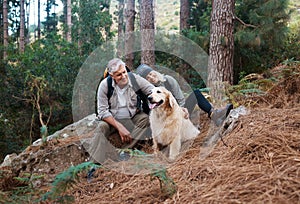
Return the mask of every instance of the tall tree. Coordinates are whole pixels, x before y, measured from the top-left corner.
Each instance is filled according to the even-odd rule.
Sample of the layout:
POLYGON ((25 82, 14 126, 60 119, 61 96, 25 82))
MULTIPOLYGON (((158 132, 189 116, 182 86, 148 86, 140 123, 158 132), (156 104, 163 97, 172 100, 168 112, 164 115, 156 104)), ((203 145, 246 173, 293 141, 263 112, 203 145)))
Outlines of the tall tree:
POLYGON ((30 27, 29 23, 30 9, 30 2, 29 0, 27 4, 26 2, 26 25, 27 29, 26 38, 26 44, 29 44, 30 40, 30 32, 29 25, 30 27))
POLYGON ((112 22, 111 16, 109 13, 109 2, 105 0, 79 0, 81 1, 76 0, 73 4, 72 10, 73 14, 72 25, 72 40, 78 42, 79 49, 81 50, 82 54, 89 54, 97 47, 107 40, 111 38, 112 34, 110 31, 110 29, 112 22))
POLYGON ((46 19, 47 19, 45 23, 44 21, 45 29, 46 31, 50 31, 50 15, 51 3, 50 5, 51 0, 47 0, 46 7, 46 19))
POLYGON ((234 28, 234 10, 235 0, 213 0, 211 17, 210 20, 210 46, 209 50, 208 71, 208 85, 211 89, 211 94, 217 101, 221 101, 223 98, 224 82, 233 83, 233 65, 234 43, 234 38, 233 34, 234 28))
POLYGON ((38 23, 37 27, 38 39, 42 38, 41 37, 41 23, 40 16, 41 12, 40 7, 40 0, 38 0, 38 23))
POLYGON ((189 28, 189 21, 190 11, 189 0, 180 0, 180 32, 182 32, 184 30, 189 28))
POLYGON ((153 0, 141 0, 140 3, 140 21, 141 41, 141 51, 142 49, 141 56, 141 63, 150 65, 150 66, 155 64, 154 41, 155 34, 154 29, 154 17, 153 0))
POLYGON ((57 0, 47 0, 46 5, 46 21, 43 22, 44 26, 44 31, 46 34, 55 33, 55 35, 58 30, 57 31, 57 27, 58 21, 57 16, 55 12, 51 13, 51 9, 56 6, 57 6, 56 1, 57 0))
MULTIPOLYGON (((191 0, 180 0, 180 32, 181 34, 185 34, 187 30, 188 28, 189 30, 189 22, 190 10, 189 1, 191 0)), ((189 69, 189 65, 183 61, 182 61, 180 66, 181 68, 180 73, 184 78, 188 78, 190 76, 186 76, 187 70, 189 69)), ((189 51, 184 43, 181 42, 180 45, 181 48, 180 49, 183 54, 189 52, 189 51)))
POLYGON ((20 32, 19 45, 19 49, 21 53, 23 53, 25 49, 25 11, 24 7, 25 3, 23 2, 26 0, 20 0, 20 32))
POLYGON ((3 0, 3 47, 4 45, 3 59, 6 59, 7 57, 8 40, 8 5, 7 0, 3 0))
MULTIPOLYGON (((246 73, 261 72, 267 67, 269 68, 275 66, 281 61, 286 59, 283 51, 288 31, 289 30, 287 26, 289 21, 291 9, 289 5, 289 0, 260 1, 250 0, 237 0, 237 5, 235 9, 236 18, 235 33, 235 63, 234 70, 237 74, 242 71, 246 73)), ((238 81, 238 75, 235 75, 235 81, 238 81)))
POLYGON ((123 43, 120 42, 122 41, 121 38, 123 37, 124 33, 124 27, 123 29, 124 25, 124 0, 117 0, 119 1, 118 10, 118 39, 119 41, 117 51, 117 56, 121 58, 123 53, 123 43))
POLYGON ((125 12, 126 21, 125 30, 125 61, 127 65, 129 68, 133 68, 134 56, 133 50, 134 42, 134 33, 133 35, 134 29, 135 17, 136 13, 135 8, 135 0, 128 0, 126 5, 125 12))
POLYGON ((71 17, 72 17, 71 0, 67 0, 67 19, 66 17, 67 21, 67 32, 66 37, 68 42, 71 42, 72 40, 71 33, 72 25, 72 21, 71 17))
POLYGON ((202 33, 208 33, 210 28, 210 22, 211 7, 212 1, 202 0, 192 0, 192 3, 190 3, 190 20, 189 18, 190 27, 192 27, 194 31, 199 31, 202 33))

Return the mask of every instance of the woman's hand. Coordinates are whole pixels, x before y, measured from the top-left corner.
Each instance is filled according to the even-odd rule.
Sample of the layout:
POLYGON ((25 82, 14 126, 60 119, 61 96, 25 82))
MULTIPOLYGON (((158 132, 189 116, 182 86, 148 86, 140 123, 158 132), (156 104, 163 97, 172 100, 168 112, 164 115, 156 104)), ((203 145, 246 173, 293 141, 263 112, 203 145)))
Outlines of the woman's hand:
POLYGON ((189 118, 189 113, 187 109, 187 108, 182 107, 182 109, 184 113, 184 118, 187 119, 189 118))

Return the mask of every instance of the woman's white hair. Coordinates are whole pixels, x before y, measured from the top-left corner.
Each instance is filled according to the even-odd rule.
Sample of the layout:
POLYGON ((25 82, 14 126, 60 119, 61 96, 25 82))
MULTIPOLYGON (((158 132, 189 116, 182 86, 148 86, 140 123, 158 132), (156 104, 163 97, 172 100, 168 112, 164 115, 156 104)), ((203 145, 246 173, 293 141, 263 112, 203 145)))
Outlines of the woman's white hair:
POLYGON ((125 64, 122 60, 118 58, 113 58, 115 59, 110 60, 107 65, 107 69, 109 74, 112 74, 118 70, 119 70, 121 65, 124 66, 125 66, 125 64))

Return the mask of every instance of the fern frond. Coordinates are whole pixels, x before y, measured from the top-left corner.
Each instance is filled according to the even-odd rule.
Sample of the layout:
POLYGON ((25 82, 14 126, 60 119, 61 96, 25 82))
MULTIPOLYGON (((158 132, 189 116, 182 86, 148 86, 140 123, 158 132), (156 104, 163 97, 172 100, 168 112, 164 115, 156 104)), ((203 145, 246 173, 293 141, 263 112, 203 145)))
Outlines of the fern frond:
POLYGON ((57 175, 53 183, 52 184, 52 188, 50 192, 45 193, 42 197, 42 201, 48 200, 48 199, 59 202, 69 202, 73 196, 63 195, 68 189, 73 187, 79 179, 79 173, 80 173, 91 168, 92 167, 97 168, 100 166, 90 162, 85 162, 76 166, 72 166, 70 167, 65 171, 57 175))

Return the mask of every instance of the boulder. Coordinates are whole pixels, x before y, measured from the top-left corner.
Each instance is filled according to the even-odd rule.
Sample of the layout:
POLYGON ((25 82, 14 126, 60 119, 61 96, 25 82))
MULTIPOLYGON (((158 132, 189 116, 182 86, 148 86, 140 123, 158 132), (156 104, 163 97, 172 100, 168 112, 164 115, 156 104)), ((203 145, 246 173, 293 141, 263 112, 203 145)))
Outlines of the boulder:
POLYGON ((81 120, 69 125, 62 129, 47 137, 47 143, 43 145, 41 139, 36 140, 33 144, 27 147, 24 151, 19 154, 11 154, 6 156, 4 162, 0 165, 0 170, 9 168, 11 171, 11 177, 21 177, 28 174, 36 176, 41 176, 41 179, 37 179, 33 184, 37 186, 43 185, 53 181, 56 175, 68 169, 70 166, 79 164, 88 160, 89 156, 82 143, 87 139, 92 137, 97 124, 95 113, 86 117, 81 120))

